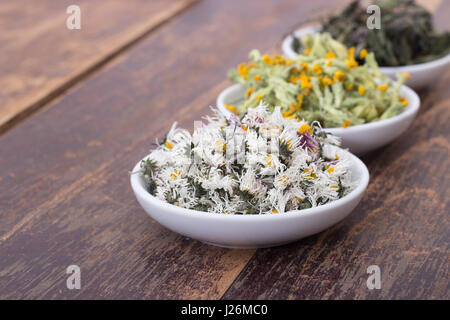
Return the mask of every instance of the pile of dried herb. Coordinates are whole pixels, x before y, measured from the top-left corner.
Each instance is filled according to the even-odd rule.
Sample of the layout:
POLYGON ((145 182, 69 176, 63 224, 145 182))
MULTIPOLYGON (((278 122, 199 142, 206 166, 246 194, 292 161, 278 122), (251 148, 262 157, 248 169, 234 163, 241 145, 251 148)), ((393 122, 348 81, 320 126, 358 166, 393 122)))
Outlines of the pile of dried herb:
MULTIPOLYGON (((343 11, 338 14, 330 16, 322 25, 322 32, 328 32, 336 39, 350 47, 355 46, 357 55, 363 49, 373 52, 380 66, 401 66, 422 63, 434 60, 450 53, 450 32, 444 32, 440 33, 434 30, 432 23, 432 16, 426 9, 418 5, 412 0, 383 0, 372 2, 380 7, 381 19, 381 29, 369 29, 366 24, 369 16, 366 11, 368 3, 355 0, 350 3, 343 11)), ((302 51, 299 41, 294 41, 294 49, 298 52, 302 51)))
POLYGON ((235 69, 230 70, 228 76, 232 81, 240 83, 247 89, 242 101, 234 105, 224 106, 236 114, 243 114, 250 108, 258 106, 261 101, 267 104, 272 111, 275 106, 280 106, 283 116, 303 119, 310 123, 317 121, 325 128, 344 127, 372 122, 389 118, 399 114, 408 103, 404 98, 399 95, 399 89, 409 75, 399 73, 397 82, 393 83, 390 78, 380 73, 373 54, 363 50, 356 56, 354 47, 347 48, 341 43, 333 39, 328 33, 304 36, 301 40, 302 45, 306 48, 305 52, 291 59, 276 55, 272 56, 262 55, 256 49, 249 53, 250 62, 241 64, 235 69), (360 64, 357 59, 364 62, 360 64))
POLYGON ((323 131, 315 123, 311 126, 303 121, 283 118, 279 108, 270 113, 264 105, 251 109, 240 119, 233 115, 229 120, 216 110, 215 116, 206 118, 207 122, 196 128, 192 135, 186 130, 173 126, 163 143, 153 150, 147 159, 141 162, 141 173, 147 182, 148 191, 159 199, 180 207, 220 214, 273 214, 313 207, 337 200, 351 191, 354 185, 350 175, 350 160, 347 153, 337 155, 333 144, 339 144, 339 139, 323 131))

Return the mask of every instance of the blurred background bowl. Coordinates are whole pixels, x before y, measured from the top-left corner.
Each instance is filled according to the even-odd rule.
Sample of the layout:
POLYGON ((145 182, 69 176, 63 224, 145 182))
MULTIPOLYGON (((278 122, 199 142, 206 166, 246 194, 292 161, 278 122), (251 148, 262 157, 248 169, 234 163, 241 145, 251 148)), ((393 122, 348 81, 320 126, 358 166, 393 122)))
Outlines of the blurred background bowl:
MULTIPOLYGON (((380 72, 388 76, 395 81, 396 77, 396 74, 406 72, 412 76, 404 83, 408 86, 417 90, 425 87, 430 84, 443 73, 443 69, 450 67, 450 54, 449 54, 441 58, 429 62, 418 64, 395 67, 380 67, 380 72)), ((289 58, 295 57, 298 53, 293 49, 294 36, 300 38, 305 35, 319 32, 321 28, 320 25, 313 25, 309 26, 306 26, 297 30, 292 34, 288 35, 282 42, 282 50, 284 55, 289 58)))

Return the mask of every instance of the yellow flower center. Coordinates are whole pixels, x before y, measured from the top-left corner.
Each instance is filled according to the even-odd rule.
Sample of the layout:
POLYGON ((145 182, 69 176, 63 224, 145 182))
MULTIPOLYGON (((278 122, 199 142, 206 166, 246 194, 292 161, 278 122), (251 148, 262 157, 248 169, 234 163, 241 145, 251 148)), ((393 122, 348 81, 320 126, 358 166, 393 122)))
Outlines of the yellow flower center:
POLYGON ((322 73, 322 69, 318 64, 314 64, 312 70, 315 74, 320 74, 322 73))
POLYGON ((273 160, 272 155, 268 155, 266 158, 266 163, 270 166, 272 166, 273 162, 273 160))
POLYGON ((172 149, 173 147, 173 146, 168 140, 167 142, 166 140, 165 145, 168 149, 172 149))
POLYGON ((361 85, 359 85, 358 90, 358 91, 360 95, 364 95, 365 93, 365 88, 361 85))
POLYGON ((311 127, 307 124, 306 123, 302 125, 301 125, 299 129, 298 128, 298 133, 303 134, 306 132, 308 132, 311 136, 313 132, 313 131, 311 127))
POLYGON ((218 148, 224 151, 226 151, 226 144, 222 141, 218 140, 216 144, 217 144, 218 148))
POLYGON ((335 82, 340 81, 345 81, 346 77, 346 76, 343 71, 339 70, 334 74, 333 79, 335 82))
POLYGON ((268 64, 272 65, 273 63, 271 58, 267 54, 263 56, 263 61, 267 64, 268 64))
POLYGON ((306 72, 308 71, 308 64, 306 63, 302 63, 301 66, 302 70, 306 72))
POLYGON ((333 82, 333 80, 328 76, 330 75, 327 75, 321 79, 322 84, 326 87, 332 84, 333 82))
POLYGON ((248 76, 249 69, 248 68, 245 64, 246 63, 241 63, 243 64, 240 64, 237 68, 238 73, 245 79, 243 80, 246 80, 248 76))
POLYGON ((175 169, 174 173, 171 174, 171 178, 174 180, 176 180, 179 175, 180 175, 180 171, 176 170, 175 169))
POLYGON ((353 68, 358 67, 358 63, 354 60, 350 59, 346 59, 346 64, 348 69, 349 69, 353 68))

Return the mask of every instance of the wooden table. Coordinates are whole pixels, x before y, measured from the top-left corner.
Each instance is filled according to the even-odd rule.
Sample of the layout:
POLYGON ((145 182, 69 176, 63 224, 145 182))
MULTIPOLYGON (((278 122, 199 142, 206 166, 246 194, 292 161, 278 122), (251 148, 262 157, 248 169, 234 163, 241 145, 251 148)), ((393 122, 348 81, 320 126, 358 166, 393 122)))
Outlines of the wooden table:
MULTIPOLYGON (((281 38, 301 23, 347 2, 281 0, 265 1, 209 0, 172 1, 156 0, 76 1, 82 11, 82 30, 69 30, 65 27, 66 9, 73 1, 22 1, 0 3, 0 131, 0 298, 117 299, 354 299, 449 298, 449 214, 450 148, 449 137, 450 69, 421 93, 422 104, 420 113, 410 129, 392 144, 363 157, 371 173, 371 182, 361 203, 347 219, 322 233, 282 247, 254 250, 231 250, 206 245, 171 232, 148 217, 136 201, 129 184, 129 171, 138 160, 148 153, 155 138, 161 138, 174 120, 192 130, 193 121, 208 113, 218 93, 231 83, 225 78, 227 70, 245 60, 251 48, 274 52, 280 51, 281 38), (81 290, 68 290, 66 268, 73 263, 81 268, 81 290), (381 290, 367 290, 368 265, 378 265, 381 270, 381 290)), ((450 2, 437 0, 426 3, 435 13, 439 27, 449 27, 450 2)))

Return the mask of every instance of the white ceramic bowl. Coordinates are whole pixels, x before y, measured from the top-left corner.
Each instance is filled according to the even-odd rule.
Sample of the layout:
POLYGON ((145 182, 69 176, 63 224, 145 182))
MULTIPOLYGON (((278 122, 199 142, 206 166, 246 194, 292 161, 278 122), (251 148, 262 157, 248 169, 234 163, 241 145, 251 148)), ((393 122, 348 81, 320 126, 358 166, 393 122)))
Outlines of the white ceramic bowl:
MULTIPOLYGON (((346 128, 325 128, 326 131, 342 138, 342 147, 349 148, 351 152, 358 155, 362 155, 370 151, 378 148, 391 142, 409 128, 420 107, 420 99, 414 91, 404 85, 400 89, 401 96, 405 97, 408 102, 408 104, 401 113, 391 118, 361 125, 350 126, 346 128)), ((218 109, 228 117, 232 113, 225 108, 225 104, 235 104, 242 100, 246 89, 240 84, 236 84, 227 88, 220 93, 216 102, 218 109)))
MULTIPOLYGON (((429 62, 405 66, 395 67, 380 67, 380 72, 395 80, 398 73, 407 72, 412 76, 407 80, 405 84, 415 89, 419 89, 431 84, 442 74, 445 69, 450 66, 450 54, 440 58, 429 62)), ((295 57, 297 54, 293 48, 293 38, 291 34, 282 41, 282 50, 285 56, 289 58, 295 57)), ((305 35, 319 32, 320 26, 316 25, 301 28, 294 32, 295 36, 300 38, 305 35)))
MULTIPOLYGON (((336 148, 337 155, 341 157, 349 156, 351 163, 351 176, 353 181, 357 181, 357 187, 343 198, 321 206, 298 211, 292 211, 280 214, 252 215, 223 215, 181 208, 158 199, 151 195, 146 189, 143 177, 139 174, 135 173, 131 175, 131 185, 139 203, 150 216, 167 228, 183 235, 206 243, 224 247, 237 248, 247 248, 270 247, 292 242, 327 229, 347 216, 359 203, 369 182, 369 174, 367 168, 362 161, 344 149, 336 148)), ((140 161, 132 171, 137 172, 140 168, 140 161)))

